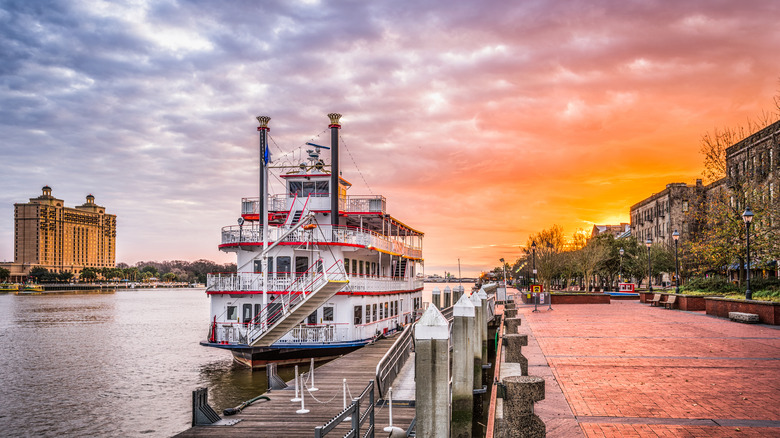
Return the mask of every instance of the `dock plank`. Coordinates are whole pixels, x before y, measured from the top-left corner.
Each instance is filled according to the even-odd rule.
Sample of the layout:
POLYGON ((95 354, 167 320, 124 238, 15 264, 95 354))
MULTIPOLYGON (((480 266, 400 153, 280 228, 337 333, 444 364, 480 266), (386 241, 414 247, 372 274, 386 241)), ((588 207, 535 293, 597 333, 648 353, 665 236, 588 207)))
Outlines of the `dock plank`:
MULTIPOLYGON (((254 404, 244 409, 241 413, 225 419, 242 419, 239 423, 232 426, 195 426, 175 436, 180 438, 201 437, 224 438, 237 437, 314 437, 314 427, 323 425, 341 412, 343 407, 342 383, 345 378, 351 397, 357 397, 375 376, 376 365, 395 341, 394 337, 380 340, 320 366, 315 369, 315 385, 319 390, 311 393, 307 391, 305 395, 305 407, 311 411, 305 414, 296 414, 301 402, 290 402, 295 394, 293 381, 287 382, 290 388, 283 390, 275 390, 265 393, 271 400, 254 404)), ((408 428, 415 415, 415 407, 393 406, 393 425, 404 429, 408 428)), ((387 434, 382 430, 389 425, 389 408, 386 406, 376 407, 375 416, 376 433, 380 436, 387 434)), ((344 435, 349 429, 349 425, 345 422, 334 429, 329 435, 335 437, 344 435)), ((375 397, 379 397, 376 390, 375 397)))

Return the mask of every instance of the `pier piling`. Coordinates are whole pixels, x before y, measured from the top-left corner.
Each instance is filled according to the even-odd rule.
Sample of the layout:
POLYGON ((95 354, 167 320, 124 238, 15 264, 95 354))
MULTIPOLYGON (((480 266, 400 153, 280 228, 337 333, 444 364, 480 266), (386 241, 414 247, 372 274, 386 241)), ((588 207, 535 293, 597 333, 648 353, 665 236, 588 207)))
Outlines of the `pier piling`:
POLYGON ((449 357, 449 324, 447 320, 435 306, 429 306, 418 322, 415 331, 415 361, 416 385, 415 390, 417 423, 416 424, 416 436, 430 438, 448 438, 450 434, 449 357))
POLYGON ((468 297, 462 296, 454 306, 453 311, 453 334, 452 387, 452 438, 471 437, 472 429, 474 397, 473 391, 474 385, 474 373, 471 366, 473 353, 472 336, 474 332, 475 308, 468 297))

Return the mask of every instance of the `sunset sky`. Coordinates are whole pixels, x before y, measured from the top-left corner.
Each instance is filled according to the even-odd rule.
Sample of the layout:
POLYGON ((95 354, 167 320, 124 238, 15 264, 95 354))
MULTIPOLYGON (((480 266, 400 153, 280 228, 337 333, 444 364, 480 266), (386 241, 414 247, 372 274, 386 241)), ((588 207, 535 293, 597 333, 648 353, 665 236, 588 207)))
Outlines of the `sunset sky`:
POLYGON ((90 194, 118 218, 117 262, 204 258, 222 262, 235 260, 217 249, 220 227, 234 224, 240 212, 240 198, 257 194, 257 115, 271 116, 272 152, 296 149, 327 129, 329 111, 343 113, 341 168, 353 195, 384 194, 389 213, 426 234, 423 247, 427 274, 456 271, 458 257, 469 276, 517 257, 529 234, 559 223, 568 234, 600 224, 628 221, 630 206, 673 182, 694 183, 701 175, 700 137, 716 128, 737 126, 776 108, 772 98, 780 93, 780 2, 776 1, 428 1, 2 1, 0 9, 0 260, 13 261, 13 204, 37 197, 45 184, 71 208, 90 194))

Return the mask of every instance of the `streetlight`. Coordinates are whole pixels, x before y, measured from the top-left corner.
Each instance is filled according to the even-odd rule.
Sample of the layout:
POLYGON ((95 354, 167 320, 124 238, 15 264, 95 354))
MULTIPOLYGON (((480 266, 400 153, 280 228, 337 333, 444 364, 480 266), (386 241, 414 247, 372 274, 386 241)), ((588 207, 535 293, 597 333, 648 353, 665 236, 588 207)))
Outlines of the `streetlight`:
POLYGON ((500 260, 502 264, 504 280, 504 285, 506 291, 507 284, 506 273, 506 266, 504 258, 500 258, 500 260))
POLYGON ((676 284, 675 293, 679 294, 679 273, 678 250, 678 242, 680 235, 676 229, 675 229, 672 235, 675 245, 675 278, 676 284))
POLYGON ((652 244, 652 240, 653 239, 649 238, 646 240, 646 244, 648 251, 648 266, 649 268, 648 273, 648 277, 649 293, 653 293, 652 282, 652 272, 651 265, 650 252, 650 248, 652 244))
POLYGON ((749 229, 754 215, 750 207, 746 207, 746 210, 743 212, 742 217, 746 225, 746 238, 747 260, 747 286, 746 290, 745 297, 748 300, 752 299, 752 293, 750 289, 750 240, 749 238, 750 234, 749 229))
POLYGON ((620 262, 619 281, 619 285, 622 281, 622 259, 623 261, 624 252, 625 252, 623 248, 619 248, 620 262))
POLYGON ((534 283, 536 283, 536 275, 537 273, 535 265, 535 253, 536 245, 535 241, 532 241, 532 246, 531 244, 532 249, 533 261, 533 273, 534 283))

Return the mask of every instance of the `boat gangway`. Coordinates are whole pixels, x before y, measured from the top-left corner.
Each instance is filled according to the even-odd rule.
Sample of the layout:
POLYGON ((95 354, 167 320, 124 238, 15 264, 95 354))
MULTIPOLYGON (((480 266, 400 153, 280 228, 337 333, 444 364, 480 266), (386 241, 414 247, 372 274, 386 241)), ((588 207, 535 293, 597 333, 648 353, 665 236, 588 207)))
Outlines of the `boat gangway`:
MULTIPOLYGON (((348 391, 347 404, 351 403, 351 398, 357 398, 370 382, 375 380, 376 366, 394 344, 398 335, 380 339, 373 343, 316 368, 314 374, 314 383, 317 391, 309 391, 311 381, 305 382, 304 397, 304 407, 310 412, 301 414, 296 413, 301 407, 301 402, 291 402, 295 395, 294 381, 287 382, 288 387, 282 390, 272 390, 265 394, 270 400, 257 402, 245 408, 241 413, 228 417, 223 417, 223 420, 242 420, 235 424, 227 426, 195 426, 175 436, 180 438, 199 437, 313 437, 316 426, 323 426, 342 411, 343 403, 343 380, 346 379, 348 391)), ((406 402, 402 404, 394 404, 392 409, 393 425, 407 431, 415 416, 415 407, 406 402)), ((386 403, 380 402, 379 393, 375 391, 375 407, 374 413, 375 432, 382 435, 384 428, 389 426, 389 407, 386 403)), ((351 421, 344 421, 330 432, 327 436, 339 437, 344 436, 350 429, 351 421)), ((301 372, 308 371, 308 366, 302 366, 301 372)))

